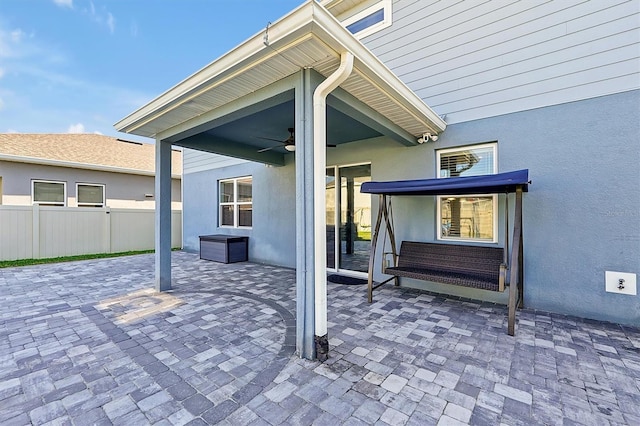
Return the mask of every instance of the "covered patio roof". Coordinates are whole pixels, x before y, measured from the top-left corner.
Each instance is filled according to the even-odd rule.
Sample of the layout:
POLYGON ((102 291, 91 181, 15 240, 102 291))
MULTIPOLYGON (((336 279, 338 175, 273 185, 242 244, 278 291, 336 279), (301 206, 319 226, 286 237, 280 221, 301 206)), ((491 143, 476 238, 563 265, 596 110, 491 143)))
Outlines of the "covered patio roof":
POLYGON ((326 208, 325 204, 326 144, 334 145, 384 136, 406 146, 416 145, 426 133, 436 135, 445 129, 446 123, 402 82, 322 5, 314 0, 307 0, 304 4, 141 108, 114 125, 118 131, 156 138, 156 288, 160 291, 171 289, 170 232, 170 152, 173 145, 274 165, 285 165, 286 147, 295 149, 296 195, 297 347, 301 356, 312 358, 321 353, 325 360, 328 349, 326 291, 326 208))
POLYGON ((246 41, 115 124, 117 130, 170 142, 174 144, 270 164, 284 164, 283 156, 286 152, 281 147, 261 153, 256 151, 274 144, 266 139, 284 140, 288 135, 287 128, 294 127, 294 91, 299 71, 310 68, 326 79, 339 67, 342 52, 350 52, 354 57, 353 72, 328 99, 328 143, 337 144, 384 135, 404 145, 414 145, 424 133, 438 134, 446 128, 445 122, 402 82, 328 11, 314 0, 308 0, 298 8, 246 41))

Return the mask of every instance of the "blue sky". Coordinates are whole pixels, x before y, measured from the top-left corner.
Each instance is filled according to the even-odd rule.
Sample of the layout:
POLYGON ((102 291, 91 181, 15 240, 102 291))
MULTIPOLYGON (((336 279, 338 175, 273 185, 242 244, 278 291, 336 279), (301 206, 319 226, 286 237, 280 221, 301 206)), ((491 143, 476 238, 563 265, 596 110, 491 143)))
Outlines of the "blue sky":
POLYGON ((41 133, 99 133, 138 140, 142 139, 115 132, 114 123, 247 39, 301 4, 302 0, 0 0, 0 132, 41 133))

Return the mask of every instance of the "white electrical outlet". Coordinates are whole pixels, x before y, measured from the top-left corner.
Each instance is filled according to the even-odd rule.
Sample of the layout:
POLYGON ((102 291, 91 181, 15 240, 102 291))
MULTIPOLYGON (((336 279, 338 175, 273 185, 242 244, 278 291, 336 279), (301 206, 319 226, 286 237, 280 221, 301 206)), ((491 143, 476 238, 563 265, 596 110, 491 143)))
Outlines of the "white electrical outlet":
POLYGON ((605 290, 608 292, 630 295, 637 295, 636 278, 636 274, 610 271, 605 271, 605 290))

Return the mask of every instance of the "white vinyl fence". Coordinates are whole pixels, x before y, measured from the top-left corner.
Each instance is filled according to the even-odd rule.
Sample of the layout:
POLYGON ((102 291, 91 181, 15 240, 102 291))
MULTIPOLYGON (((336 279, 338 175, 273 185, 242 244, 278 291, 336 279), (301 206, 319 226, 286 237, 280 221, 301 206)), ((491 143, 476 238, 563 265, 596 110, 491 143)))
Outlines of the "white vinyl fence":
MULTIPOLYGON (((0 205, 0 260, 11 260, 37 258, 44 258, 101 253, 114 253, 119 252, 154 249, 154 232, 155 214, 154 210, 111 208, 73 208, 41 206, 12 206, 0 205)), ((172 247, 181 247, 181 211, 172 211, 172 247)))

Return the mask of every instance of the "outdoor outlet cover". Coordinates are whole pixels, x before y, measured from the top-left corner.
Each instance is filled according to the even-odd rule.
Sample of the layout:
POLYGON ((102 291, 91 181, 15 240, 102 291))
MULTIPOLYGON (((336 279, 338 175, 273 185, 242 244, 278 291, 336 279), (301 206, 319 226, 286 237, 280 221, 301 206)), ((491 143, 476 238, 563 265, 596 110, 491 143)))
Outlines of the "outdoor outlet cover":
POLYGON ((637 295, 636 278, 636 274, 610 271, 605 271, 605 288, 607 292, 630 295, 637 295))

